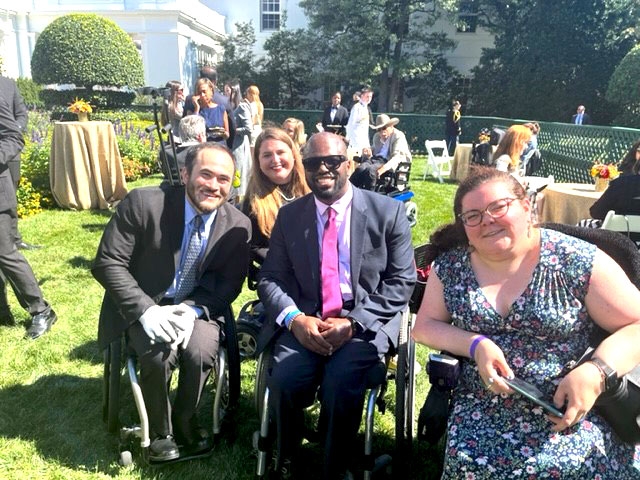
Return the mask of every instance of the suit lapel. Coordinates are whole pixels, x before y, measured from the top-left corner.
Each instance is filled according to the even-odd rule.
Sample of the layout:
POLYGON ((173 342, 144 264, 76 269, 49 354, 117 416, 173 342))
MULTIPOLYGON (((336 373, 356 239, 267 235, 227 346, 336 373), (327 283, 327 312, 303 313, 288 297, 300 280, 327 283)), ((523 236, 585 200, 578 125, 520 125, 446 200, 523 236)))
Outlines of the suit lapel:
POLYGON ((199 268, 198 275, 200 275, 204 269, 204 268, 209 262, 209 258, 213 253, 214 249, 217 248, 218 242, 222 236, 228 229, 229 218, 226 209, 230 206, 225 203, 218 208, 212 229, 209 235, 202 262, 200 263, 199 268))
POLYGON ((362 260, 363 247, 367 223, 367 218, 366 214, 367 208, 363 193, 357 188, 353 188, 353 196, 351 212, 350 252, 351 274, 351 279, 353 295, 356 300, 357 286, 359 283, 359 277, 361 268, 362 260))
POLYGON ((308 200, 304 206, 302 218, 304 219, 302 223, 302 232, 306 249, 308 269, 311 281, 315 291, 320 291, 320 281, 319 279, 320 265, 319 242, 316 221, 317 213, 313 194, 309 194, 307 197, 308 200))
POLYGON ((174 259, 174 265, 173 276, 178 270, 180 265, 182 241, 185 227, 184 223, 185 221, 184 213, 185 207, 185 194, 184 189, 181 188, 175 189, 174 194, 168 197, 168 205, 165 205, 165 212, 173 210, 173 215, 168 220, 173 225, 179 228, 170 228, 166 229, 170 232, 170 244, 174 259))

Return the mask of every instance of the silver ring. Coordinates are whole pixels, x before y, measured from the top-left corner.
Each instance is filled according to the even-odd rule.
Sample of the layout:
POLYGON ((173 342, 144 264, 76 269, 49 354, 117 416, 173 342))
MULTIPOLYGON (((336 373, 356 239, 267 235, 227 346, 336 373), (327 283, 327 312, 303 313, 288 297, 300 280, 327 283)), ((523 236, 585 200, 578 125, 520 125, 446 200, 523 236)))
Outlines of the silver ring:
POLYGON ((494 381, 495 380, 491 377, 489 377, 486 384, 485 383, 485 387, 488 391, 489 390, 492 388, 494 381))

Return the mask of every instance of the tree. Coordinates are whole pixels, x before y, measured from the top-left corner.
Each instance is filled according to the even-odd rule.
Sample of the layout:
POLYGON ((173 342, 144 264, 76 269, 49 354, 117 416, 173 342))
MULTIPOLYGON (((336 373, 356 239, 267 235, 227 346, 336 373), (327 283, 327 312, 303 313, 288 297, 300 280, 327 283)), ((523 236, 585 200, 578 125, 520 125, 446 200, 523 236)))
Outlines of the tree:
POLYGON ((468 111, 478 114, 542 120, 568 121, 578 104, 585 104, 596 123, 605 124, 613 117, 605 95, 608 80, 615 67, 633 43, 633 27, 639 12, 637 0, 474 0, 478 10, 480 24, 495 34, 495 47, 484 51, 479 66, 475 68, 468 111))
POLYGON ((240 22, 235 24, 237 33, 228 36, 220 43, 224 49, 223 59, 218 66, 222 82, 238 79, 243 89, 256 82, 257 70, 257 65, 253 50, 256 40, 255 30, 251 22, 240 22))
MULTIPOLYGON (((445 12, 454 10, 458 0, 323 0, 303 0, 299 3, 310 19, 310 30, 316 34, 316 58, 323 60, 323 74, 332 79, 343 78, 343 82, 370 83, 374 84, 379 111, 393 111, 402 110, 404 89, 408 81, 415 79, 411 84, 414 96, 418 94, 423 82, 417 81, 422 77, 439 71, 442 64, 442 54, 455 45, 445 35, 432 29, 435 22, 445 12)), ((426 87, 421 90, 426 94, 426 87)))
POLYGON ((606 97, 608 101, 615 105, 617 114, 614 120, 616 125, 620 125, 637 128, 640 128, 640 84, 637 79, 640 78, 640 44, 634 47, 622 60, 615 70, 610 80, 607 91, 606 97))
POLYGON ((58 18, 46 27, 37 39, 31 61, 32 77, 39 84, 74 84, 77 90, 43 90, 41 94, 46 104, 63 105, 80 95, 95 105, 129 105, 136 95, 131 89, 142 86, 144 80, 142 61, 132 40, 124 31, 112 21, 94 14, 70 14, 58 18))

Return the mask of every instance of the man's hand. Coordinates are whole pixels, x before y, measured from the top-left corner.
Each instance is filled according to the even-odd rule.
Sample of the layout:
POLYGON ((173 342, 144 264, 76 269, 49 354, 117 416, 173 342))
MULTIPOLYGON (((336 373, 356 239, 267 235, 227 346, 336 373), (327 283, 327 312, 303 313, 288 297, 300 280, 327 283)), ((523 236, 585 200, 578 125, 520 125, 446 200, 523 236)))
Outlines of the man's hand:
POLYGON ((301 315, 292 318, 291 331, 299 342, 306 348, 314 352, 324 356, 330 355, 334 351, 334 347, 321 334, 332 326, 330 324, 316 317, 301 315))
POLYGON ((353 330, 351 326, 351 322, 348 318, 336 317, 330 317, 323 321, 331 327, 321 332, 322 337, 333 346, 333 351, 337 350, 351 339, 353 335, 353 330))
POLYGON ((175 329, 169 320, 171 314, 174 307, 173 305, 162 306, 154 305, 147 309, 141 316, 139 320, 145 331, 153 343, 160 342, 170 343, 175 341, 177 337, 175 329))
POLYGON ((171 349, 176 350, 180 345, 184 350, 188 344, 193 331, 195 320, 197 319, 195 310, 182 302, 181 304, 174 306, 169 321, 176 331, 177 337, 171 344, 171 349))

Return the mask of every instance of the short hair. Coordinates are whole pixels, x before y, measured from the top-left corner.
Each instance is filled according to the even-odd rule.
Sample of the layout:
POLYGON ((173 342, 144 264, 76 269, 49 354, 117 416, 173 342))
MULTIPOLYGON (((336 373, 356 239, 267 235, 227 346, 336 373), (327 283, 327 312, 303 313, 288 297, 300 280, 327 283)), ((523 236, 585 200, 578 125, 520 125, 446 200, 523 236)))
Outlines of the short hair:
POLYGON ((366 85, 360 90, 360 93, 361 95, 369 92, 373 93, 373 89, 370 86, 366 85))
POLYGON ((206 123, 204 117, 197 115, 188 115, 181 119, 179 124, 180 136, 182 142, 191 142, 202 141, 198 136, 206 137, 206 123))
POLYGON ((198 157, 202 151, 207 149, 216 150, 222 152, 228 156, 230 161, 234 168, 234 175, 235 173, 235 164, 231 150, 225 145, 220 144, 211 142, 206 142, 193 146, 188 149, 185 158, 185 167, 188 174, 191 175, 193 168, 195 162, 198 157))
POLYGON ((200 70, 200 78, 206 78, 210 80, 214 85, 216 85, 218 80, 218 76, 216 68, 212 66, 203 66, 200 70))
POLYGON ((452 103, 452 107, 459 106, 461 106, 461 103, 457 100, 453 100, 452 103))
POLYGON ((205 85, 210 88, 212 93, 214 93, 215 89, 215 85, 210 79, 206 78, 202 77, 204 78, 199 78, 196 82, 195 90, 194 94, 199 94, 200 86, 205 85))

